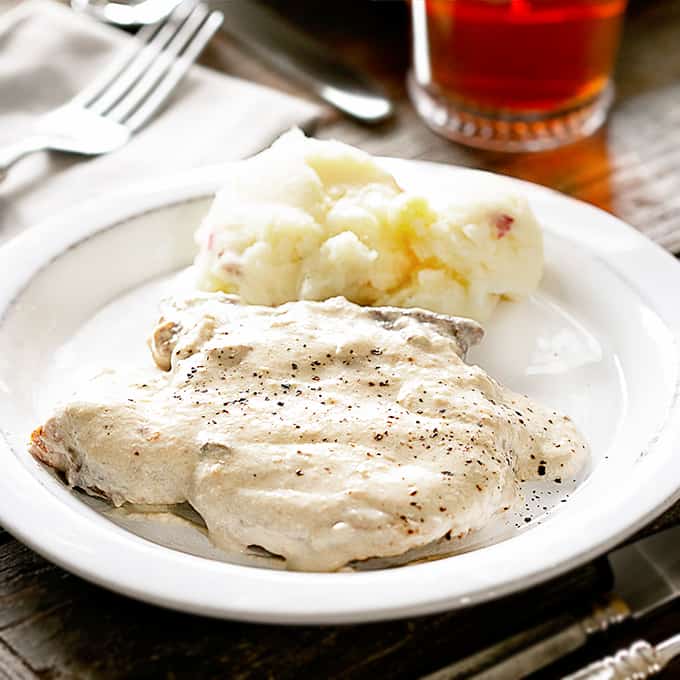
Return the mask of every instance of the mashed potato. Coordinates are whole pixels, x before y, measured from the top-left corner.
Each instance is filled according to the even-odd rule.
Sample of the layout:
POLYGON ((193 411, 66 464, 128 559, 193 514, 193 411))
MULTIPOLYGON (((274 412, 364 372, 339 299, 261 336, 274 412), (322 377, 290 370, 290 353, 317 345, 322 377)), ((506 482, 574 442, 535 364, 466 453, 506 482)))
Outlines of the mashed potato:
POLYGON ((298 299, 321 300, 339 295, 359 304, 426 308, 441 313, 487 320, 500 298, 519 299, 534 291, 541 277, 543 260, 541 230, 525 199, 511 192, 504 183, 476 198, 452 184, 449 196, 430 197, 402 190, 395 181, 370 155, 343 143, 310 139, 294 129, 256 157, 233 164, 196 236, 200 249, 196 262, 201 288, 236 293, 248 304, 275 305, 298 299))

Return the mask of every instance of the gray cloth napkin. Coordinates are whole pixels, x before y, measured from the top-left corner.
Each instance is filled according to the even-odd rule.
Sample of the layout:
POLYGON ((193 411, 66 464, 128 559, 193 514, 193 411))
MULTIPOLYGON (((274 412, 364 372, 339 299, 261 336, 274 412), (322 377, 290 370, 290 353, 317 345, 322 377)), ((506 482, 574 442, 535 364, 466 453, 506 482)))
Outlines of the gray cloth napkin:
MULTIPOLYGON (((306 125, 318 115, 320 108, 309 102, 201 67, 194 66, 163 111, 125 147, 111 154, 90 159, 53 153, 40 153, 19 162, 0 186, 0 244, 23 229, 70 207, 102 193, 136 185, 187 169, 248 156, 270 143, 278 134, 294 125, 306 125)), ((98 23, 50 0, 33 0, 19 4, 0 0, 0 146, 29 133, 35 117, 65 102, 105 68, 115 54, 131 37, 121 31, 98 23)))

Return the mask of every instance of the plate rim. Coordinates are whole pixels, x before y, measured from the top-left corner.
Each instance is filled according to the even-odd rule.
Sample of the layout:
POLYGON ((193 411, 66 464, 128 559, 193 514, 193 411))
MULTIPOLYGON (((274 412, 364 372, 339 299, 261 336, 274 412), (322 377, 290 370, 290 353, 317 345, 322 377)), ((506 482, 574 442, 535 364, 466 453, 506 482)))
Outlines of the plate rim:
MULTIPOLYGON (((273 571, 215 562, 155 545, 111 524, 106 531, 90 526, 86 513, 80 513, 58 501, 25 466, 7 441, 0 421, 0 454, 10 460, 9 473, 0 480, 0 521, 4 528, 44 557, 83 578, 113 590, 158 605, 214 617, 287 624, 328 624, 365 622, 427 614, 477 604, 535 584, 574 568, 611 548, 680 498, 680 469, 670 468, 660 481, 661 494, 645 489, 636 500, 644 509, 635 513, 619 501, 608 505, 609 529, 595 527, 577 550, 562 559, 564 553, 535 555, 531 566, 506 568, 504 578, 478 578, 477 587, 464 593, 454 587, 442 588, 437 578, 446 575, 446 560, 359 574, 317 574, 273 571), (48 511, 69 522, 76 536, 106 534, 108 557, 115 557, 118 549, 134 550, 127 563, 142 566, 148 558, 173 572, 165 582, 130 577, 130 570, 117 569, 116 561, 102 568, 101 560, 73 546, 73 535, 63 527, 66 539, 46 530, 51 523, 41 526, 31 512, 21 514, 21 507, 43 517, 48 511), (288 599, 265 602, 229 592, 230 602, 204 591, 198 597, 181 588, 184 571, 202 573, 212 581, 234 577, 269 594, 282 587, 289 592, 307 588, 314 593, 293 607, 288 599), (392 599, 379 605, 370 599, 360 602, 346 595, 358 585, 357 577, 374 588, 377 574, 392 599), (393 592, 395 587, 403 586, 401 574, 415 570, 413 582, 425 581, 424 590, 412 594, 393 592), (37 493, 36 486, 52 497, 48 507, 30 507, 30 499, 20 497, 22 491, 37 493), (326 590, 332 592, 319 603, 318 597, 326 590), (14 489, 6 482, 12 477, 14 489)), ((0 270, 3 262, 22 262, 20 271, 10 270, 10 295, 0 292, 0 326, 12 302, 34 275, 61 253, 85 239, 146 212, 208 196, 221 184, 220 177, 227 163, 181 174, 129 190, 113 192, 30 228, 0 248, 0 270)), ((626 236, 639 261, 642 253, 644 268, 680 282, 680 262, 625 222, 591 205, 536 184, 501 175, 531 197, 561 203, 626 236)), ((635 291, 660 315, 678 347, 680 339, 680 313, 666 299, 662 311, 657 308, 664 291, 645 280, 635 291)), ((388 170, 397 171, 399 167, 435 168, 439 171, 500 177, 493 173, 440 163, 381 158, 388 170)), ((667 447, 680 445, 680 413, 677 392, 670 417, 655 446, 667 447)), ((512 539, 513 546, 535 543, 540 527, 512 539)), ((616 271, 625 268, 625 261, 608 259, 607 252, 598 254, 616 271)), ((475 552, 456 556, 459 563, 467 562, 475 552)), ((371 593, 370 587, 362 586, 361 592, 371 593)))

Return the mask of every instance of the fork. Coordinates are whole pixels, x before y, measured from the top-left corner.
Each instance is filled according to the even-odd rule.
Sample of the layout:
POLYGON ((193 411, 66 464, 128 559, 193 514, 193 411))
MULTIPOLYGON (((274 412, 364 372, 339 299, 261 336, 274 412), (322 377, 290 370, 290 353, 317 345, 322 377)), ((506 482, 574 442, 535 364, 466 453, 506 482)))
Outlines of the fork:
POLYGON ((132 4, 115 1, 83 0, 71 0, 71 6, 74 10, 87 13, 104 22, 120 26, 136 26, 156 23, 168 15, 181 0, 142 0, 142 2, 132 4))
POLYGON ((563 680, 644 680, 657 674, 663 670, 669 662, 680 655, 680 633, 654 646, 643 640, 638 640, 627 649, 623 649, 614 655, 593 663, 577 672, 563 678, 563 680))
POLYGON ((33 133, 29 137, 0 149, 0 181, 5 178, 11 165, 27 155, 36 151, 52 150, 89 156, 109 153, 125 145, 134 133, 144 126, 167 99, 223 21, 222 13, 208 10, 199 0, 185 0, 168 16, 157 24, 145 26, 137 33, 136 39, 104 73, 64 105, 40 117, 36 122, 33 133))

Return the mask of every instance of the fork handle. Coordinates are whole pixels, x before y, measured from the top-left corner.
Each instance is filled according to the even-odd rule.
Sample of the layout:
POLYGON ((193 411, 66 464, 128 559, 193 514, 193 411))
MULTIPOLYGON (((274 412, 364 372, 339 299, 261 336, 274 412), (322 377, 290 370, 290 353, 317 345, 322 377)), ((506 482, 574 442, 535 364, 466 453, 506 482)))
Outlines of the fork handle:
POLYGON ((620 651, 614 655, 593 663, 562 679, 566 680, 643 680, 659 673, 663 667, 658 658, 655 648, 646 641, 639 640, 628 648, 620 651))
POLYGON ((590 665, 571 675, 567 676, 562 680, 643 680, 657 674, 674 658, 680 655, 680 634, 654 646, 643 640, 638 640, 626 649, 621 650, 614 655, 603 659, 590 665))
POLYGON ((48 148, 44 138, 34 135, 22 139, 18 141, 0 148, 0 181, 4 180, 7 175, 10 168, 20 159, 34 152, 41 151, 48 148))

